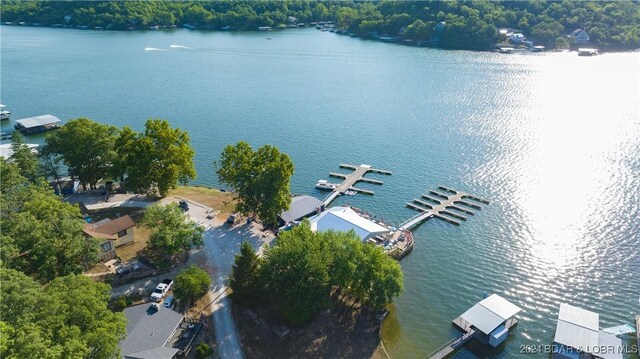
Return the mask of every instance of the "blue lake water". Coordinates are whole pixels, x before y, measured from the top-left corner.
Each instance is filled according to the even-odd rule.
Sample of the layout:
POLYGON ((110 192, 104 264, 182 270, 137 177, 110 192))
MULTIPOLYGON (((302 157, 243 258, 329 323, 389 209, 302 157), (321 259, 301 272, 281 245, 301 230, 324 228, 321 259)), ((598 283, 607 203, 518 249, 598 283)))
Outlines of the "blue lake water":
MULTIPOLYGON (((272 143, 291 156, 297 168, 292 179, 292 192, 323 196, 312 186, 341 163, 366 164, 393 171, 393 176, 371 176, 385 181, 384 186, 361 185, 376 191, 375 195, 340 198, 336 203, 351 203, 397 224, 415 213, 403 204, 440 184, 472 193, 492 202, 459 227, 433 219, 415 230, 416 248, 402 263, 406 289, 395 302, 383 328, 384 344, 392 357, 425 357, 456 334, 450 322, 482 298, 484 293, 498 293, 523 308, 519 324, 503 347, 490 353, 472 345, 455 356, 459 358, 490 357, 505 358, 528 357, 520 352, 520 346, 552 343, 559 303, 564 302, 600 312, 601 327, 633 322, 640 295, 640 53, 619 53, 587 58, 571 53, 518 53, 510 55, 406 47, 345 37, 310 29, 266 33, 150 32, 107 32, 1 26, 1 102, 11 109, 12 120, 48 113, 65 120, 80 117, 141 130, 147 118, 164 118, 189 133, 196 152, 197 184, 218 186, 212 165, 224 146, 242 139, 255 146, 272 143)), ((41 137, 30 137, 28 142, 43 143, 41 137)))

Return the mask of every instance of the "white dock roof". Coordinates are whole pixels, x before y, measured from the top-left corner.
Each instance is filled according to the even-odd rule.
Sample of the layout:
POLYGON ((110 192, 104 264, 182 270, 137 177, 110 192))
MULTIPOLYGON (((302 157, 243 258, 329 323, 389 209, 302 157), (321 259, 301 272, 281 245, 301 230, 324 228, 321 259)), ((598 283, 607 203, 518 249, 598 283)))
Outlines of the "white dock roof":
POLYGON ((45 114, 47 115, 43 115, 17 120, 16 122, 25 128, 29 128, 41 126, 61 122, 59 118, 49 114, 45 114))
POLYGON ((606 359, 621 359, 622 341, 616 337, 599 330, 599 314, 587 310, 562 303, 559 310, 558 321, 555 335, 554 342, 560 345, 568 346, 583 352, 593 354, 606 359))
POLYGON ((365 240, 372 236, 389 232, 389 229, 368 220, 360 216, 350 208, 346 207, 334 207, 325 211, 320 214, 310 218, 311 228, 314 231, 334 230, 341 231, 345 231, 354 230, 361 239, 365 240))
POLYGON ((495 293, 475 305, 471 308, 461 315, 461 317, 483 333, 489 334, 504 322, 518 313, 522 309, 496 294, 495 293))

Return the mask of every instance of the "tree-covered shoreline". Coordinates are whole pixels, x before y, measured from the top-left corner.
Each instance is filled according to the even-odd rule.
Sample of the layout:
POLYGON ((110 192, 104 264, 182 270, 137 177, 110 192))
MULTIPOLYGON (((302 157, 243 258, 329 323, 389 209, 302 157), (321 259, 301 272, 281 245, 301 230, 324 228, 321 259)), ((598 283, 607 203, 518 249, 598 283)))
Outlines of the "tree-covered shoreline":
POLYGON ((9 0, 2 3, 2 22, 17 24, 22 22, 33 25, 114 30, 147 30, 151 28, 165 28, 182 27, 205 30, 256 31, 259 27, 286 28, 292 24, 334 20, 337 27, 356 36, 364 38, 390 37, 410 43, 418 43, 450 49, 489 50, 502 40, 499 28, 518 29, 532 42, 552 48, 565 46, 571 32, 577 29, 586 30, 590 37, 590 44, 605 50, 626 50, 640 48, 640 4, 637 0, 621 1, 544 1, 540 0, 520 1, 383 1, 379 2, 327 1, 167 1, 17 1, 9 0))

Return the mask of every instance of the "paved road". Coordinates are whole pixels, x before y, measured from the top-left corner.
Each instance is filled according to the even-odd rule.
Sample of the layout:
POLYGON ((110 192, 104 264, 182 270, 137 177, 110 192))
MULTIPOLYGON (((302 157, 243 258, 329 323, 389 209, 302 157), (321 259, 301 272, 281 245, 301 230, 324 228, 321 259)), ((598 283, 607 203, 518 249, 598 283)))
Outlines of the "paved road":
POLYGON ((204 237, 204 249, 208 264, 213 270, 212 278, 214 295, 216 299, 212 305, 214 326, 219 355, 221 359, 236 358, 243 358, 243 352, 241 348, 231 310, 231 302, 227 295, 228 281, 235 255, 239 252, 240 244, 245 240, 249 241, 256 249, 261 251, 262 247, 273 240, 273 235, 263 236, 260 230, 262 226, 254 223, 238 225, 231 227, 220 220, 210 220, 206 218, 210 208, 191 202, 189 213, 193 219, 205 225, 206 229, 204 237))

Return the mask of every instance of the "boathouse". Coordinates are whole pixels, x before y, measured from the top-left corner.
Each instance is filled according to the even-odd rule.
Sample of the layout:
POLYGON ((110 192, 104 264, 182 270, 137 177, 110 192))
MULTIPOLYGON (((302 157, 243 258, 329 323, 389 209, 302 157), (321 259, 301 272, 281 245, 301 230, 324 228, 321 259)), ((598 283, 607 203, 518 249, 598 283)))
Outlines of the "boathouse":
POLYGON ((475 330, 475 338, 484 343, 496 347, 506 340, 511 326, 512 318, 522 309, 496 294, 494 294, 484 299, 462 314, 460 318, 467 322, 471 329, 475 330))
POLYGON ((333 207, 317 215, 310 218, 311 228, 312 231, 323 231, 327 230, 346 231, 352 230, 360 237, 363 242, 370 238, 390 232, 388 228, 385 227, 366 219, 357 214, 353 209, 346 207, 333 207))
POLYGON ((304 195, 299 196, 294 196, 292 199, 288 210, 281 213, 278 217, 279 227, 285 226, 292 223, 312 216, 321 213, 324 209, 324 203, 315 197, 304 195))
POLYGON ((599 329, 599 314, 577 307, 562 303, 559 308, 558 321, 555 334, 552 359, 572 359, 576 358, 585 359, 593 359, 597 358, 608 359, 622 359, 622 341, 615 336, 604 332, 599 329))
POLYGON ((16 120, 15 129, 27 135, 32 134, 39 133, 54 129, 59 127, 60 119, 50 114, 16 120))

